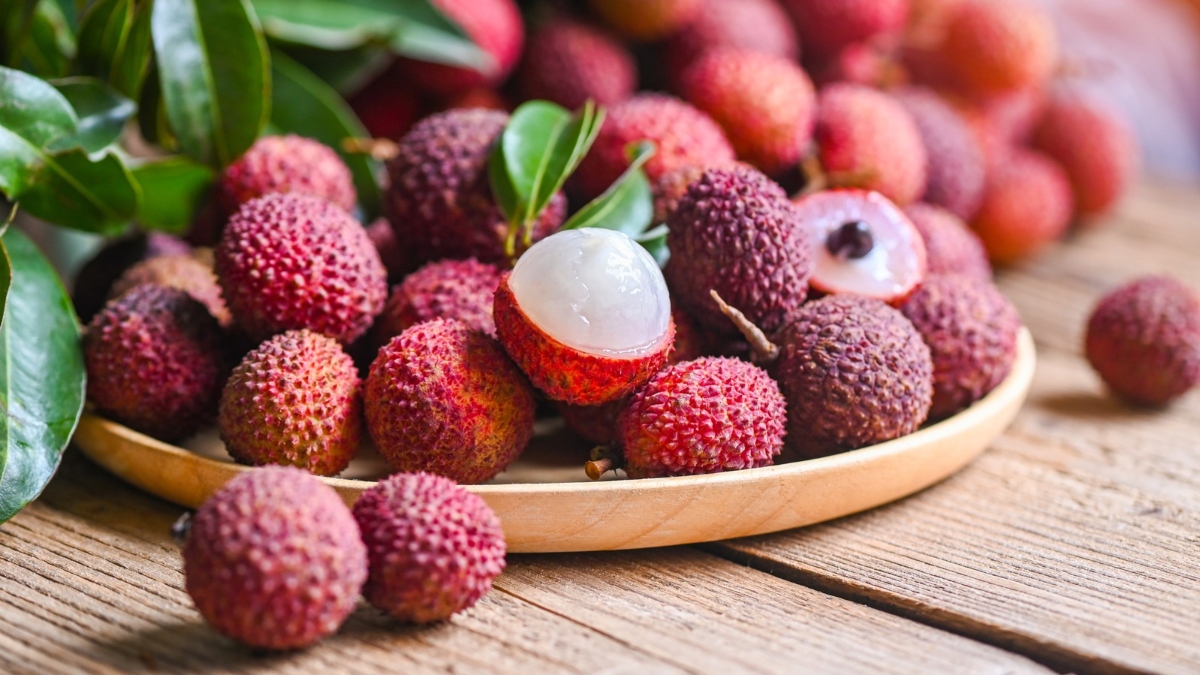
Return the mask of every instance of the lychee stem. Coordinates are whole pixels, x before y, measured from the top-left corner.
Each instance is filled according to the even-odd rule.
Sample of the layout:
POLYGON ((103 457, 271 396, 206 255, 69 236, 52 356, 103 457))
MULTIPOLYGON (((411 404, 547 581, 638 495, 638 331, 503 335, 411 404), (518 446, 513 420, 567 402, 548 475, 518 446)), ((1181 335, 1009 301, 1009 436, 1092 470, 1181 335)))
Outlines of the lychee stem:
POLYGON ((585 465, 585 471, 588 477, 592 480, 599 480, 605 472, 615 469, 615 464, 611 458, 604 457, 596 460, 588 461, 585 465))
POLYGON ((826 189, 829 185, 827 177, 821 164, 815 147, 802 158, 800 167, 802 175, 805 180, 805 184, 798 196, 807 196, 826 189))
POLYGON ((399 151, 399 145, 390 139, 382 138, 357 138, 352 137, 343 139, 341 144, 344 152, 355 154, 368 154, 374 159, 381 161, 387 161, 397 156, 399 151))
POLYGON ((739 310, 727 304, 715 290, 710 290, 710 294, 723 314, 729 318, 744 336, 753 351, 752 360, 756 363, 771 363, 779 357, 779 348, 768 339, 761 329, 755 325, 739 310))

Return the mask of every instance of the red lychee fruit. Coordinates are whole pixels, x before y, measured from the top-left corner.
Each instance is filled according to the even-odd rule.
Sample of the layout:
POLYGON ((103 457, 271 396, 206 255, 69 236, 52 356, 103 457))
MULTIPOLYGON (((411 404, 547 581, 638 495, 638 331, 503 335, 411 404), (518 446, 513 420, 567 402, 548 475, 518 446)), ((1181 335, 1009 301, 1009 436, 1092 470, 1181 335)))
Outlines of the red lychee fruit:
MULTIPOLYGON (((387 165, 390 181, 386 203, 389 219, 396 237, 410 251, 412 263, 418 264, 446 258, 461 259, 473 257, 484 262, 506 262, 505 245, 509 226, 492 194, 488 174, 488 161, 493 147, 509 120, 507 113, 478 109, 456 109, 433 115, 422 120, 398 143, 398 154, 387 165)), ((551 202, 534 227, 533 239, 540 239, 561 226, 566 210, 565 198, 558 194, 551 202)))
POLYGON ((643 167, 652 184, 666 174, 686 166, 719 166, 735 161, 734 151, 720 126, 712 118, 689 104, 669 96, 657 94, 640 94, 611 107, 594 144, 573 178, 573 183, 584 198, 589 200, 601 194, 625 171, 629 163, 626 150, 630 144, 645 140, 652 141, 656 147, 656 153, 643 167))
POLYGON ((871 43, 853 43, 841 49, 836 54, 812 69, 815 80, 820 87, 839 82, 851 83, 887 89, 892 89, 905 83, 910 79, 907 71, 890 52, 871 43))
POLYGON ((637 87, 637 68, 632 56, 621 43, 589 25, 565 19, 555 19, 533 33, 517 76, 518 85, 525 98, 550 100, 572 110, 579 108, 588 100, 606 106, 628 99, 637 87))
POLYGON ((814 136, 819 150, 820 163, 830 185, 836 187, 855 187, 876 191, 902 206, 917 200, 926 190, 928 157, 917 127, 912 117, 899 102, 887 94, 859 85, 840 83, 828 87, 820 92, 814 136))
POLYGON ((293 193, 321 198, 349 212, 356 206, 357 198, 350 171, 335 151, 317 141, 293 135, 261 137, 236 161, 226 168, 217 182, 216 191, 219 202, 226 213, 233 214, 242 205, 254 199, 275 193, 293 193))
POLYGON ((956 215, 940 207, 918 202, 905 207, 905 213, 920 233, 926 249, 927 274, 960 274, 984 281, 991 281, 992 271, 985 248, 975 233, 956 215))
POLYGON ((1127 190, 1135 173, 1137 161, 1137 148, 1132 133, 1122 119, 1111 112, 1077 97, 1060 97, 1049 102, 1034 136, 1034 146, 1061 164, 1070 180, 1077 210, 1083 215, 1098 215, 1110 210, 1127 190))
POLYGON ((617 31, 626 38, 638 41, 653 41, 667 37, 688 23, 702 8, 702 0, 589 0, 592 9, 617 31))
POLYGON ((624 397, 601 405, 584 406, 561 403, 555 403, 555 408, 563 419, 565 426, 574 433, 591 443, 610 445, 618 442, 617 420, 621 412, 628 404, 628 398, 624 397))
POLYGON ((77 316, 85 325, 109 300, 112 285, 127 269, 144 260, 162 255, 189 255, 192 251, 191 246, 177 238, 166 234, 152 233, 138 234, 114 240, 104 246, 80 268, 74 280, 72 296, 77 316))
POLYGON ((382 313, 376 323, 377 339, 385 342, 412 326, 425 321, 439 318, 460 320, 470 328, 495 336, 495 325, 492 313, 495 292, 504 273, 495 266, 469 259, 464 261, 446 260, 430 263, 405 278, 402 283, 394 288, 382 313))
POLYGON ((863 42, 873 38, 884 38, 898 36, 903 30, 908 16, 909 0, 784 0, 784 4, 793 16, 806 56, 820 59, 832 56, 842 48, 852 43, 863 42))
POLYGON ((281 650, 306 647, 336 632, 356 607, 359 592, 368 576, 367 553, 356 521, 336 491, 305 472, 291 467, 268 467, 240 474, 211 496, 195 513, 183 552, 185 587, 200 614, 220 633, 252 647, 281 650))
POLYGON ((1020 319, 1017 309, 989 282, 959 275, 937 275, 929 277, 901 308, 929 346, 933 361, 933 401, 929 419, 941 419, 964 409, 991 391, 1007 377, 1015 360, 1020 319))
POLYGON ((668 357, 668 363, 675 363, 694 360, 704 355, 707 350, 707 341, 705 335, 692 317, 682 309, 673 308, 671 312, 676 331, 673 348, 668 357))
POLYGON ((223 299, 218 281, 211 265, 204 263, 192 254, 177 254, 149 258, 129 268, 112 286, 110 295, 115 298, 142 284, 151 283, 183 290, 203 304, 223 328, 228 328, 232 323, 232 317, 223 299))
POLYGON ((972 224, 993 262, 1000 264, 1010 263, 1029 255, 1062 236, 1069 225, 1072 213, 1072 198, 1069 181, 1065 173, 1054 161, 1039 153, 1013 149, 1006 160, 990 167, 982 205, 972 224))
POLYGON ((363 389, 368 432, 384 458, 395 471, 429 471, 466 484, 481 483, 495 476, 520 454, 532 436, 534 417, 534 393, 525 377, 505 354, 503 348, 492 338, 456 320, 435 319, 409 328, 382 348, 372 364, 363 389))
POLYGON ((224 375, 227 371, 221 344, 222 332, 216 321, 202 304, 182 290, 144 283, 111 301, 93 318, 84 335, 82 344, 87 374, 87 398, 102 413, 136 430, 167 442, 191 435, 214 409, 224 375))
POLYGON ((943 41, 938 49, 939 57, 964 85, 978 92, 1000 92, 1044 85, 1057 65, 1058 48, 1055 30, 1050 17, 1041 9, 1021 0, 966 0, 955 7, 948 18, 943 41))
POLYGON ((930 90, 914 88, 900 91, 895 94, 896 98, 912 117, 926 151, 926 188, 921 200, 946 208, 964 220, 973 218, 982 200, 986 176, 986 166, 983 151, 965 119, 951 106, 930 90))
POLYGON ((440 109, 442 111, 454 109, 478 109, 498 111, 508 113, 511 108, 508 102, 500 93, 493 89, 484 87, 475 87, 447 99, 440 109))
POLYGON ((787 417, 786 404, 777 384, 765 371, 745 361, 731 358, 708 357, 667 366, 636 392, 617 421, 627 474, 633 478, 702 474, 769 466, 782 449, 787 417))
POLYGON ((500 522, 492 509, 482 499, 442 477, 425 473, 401 473, 386 478, 362 494, 352 510, 366 546, 370 572, 362 593, 372 605, 401 620, 419 623, 441 621, 472 606, 491 589, 492 582, 505 568, 506 544, 500 522))
POLYGON ((1200 383, 1200 299, 1193 290, 1176 279, 1168 276, 1149 276, 1134 280, 1103 297, 1094 308, 1087 325, 1085 349, 1089 362, 1112 391, 1131 403, 1152 406, 1165 406, 1200 383))
POLYGON ((389 281, 398 281, 415 270, 415 265, 411 259, 411 253, 405 245, 398 240, 392 227, 386 218, 378 218, 365 227, 366 232, 376 249, 387 271, 389 281))
POLYGON ((404 65, 412 81, 425 90, 447 98, 474 87, 491 87, 501 84, 513 70, 519 60, 524 44, 524 27, 519 9, 513 0, 433 0, 433 4, 464 31, 471 41, 490 57, 491 63, 482 71, 423 61, 405 60, 404 65))
POLYGON ((798 64, 788 58, 751 50, 732 48, 720 48, 707 51, 684 72, 679 87, 689 102, 708 114, 722 126, 739 157, 769 174, 778 173, 798 164, 812 133, 815 99, 812 82, 798 64))
POLYGON ((795 61, 799 55, 800 47, 793 25, 786 13, 776 0, 700 0, 700 7, 695 16, 664 44, 662 50, 669 78, 676 82, 687 67, 708 50, 725 47, 758 51, 795 61))
POLYGON ((349 104, 372 137, 379 138, 398 139, 410 129, 422 116, 423 104, 409 82, 404 62, 397 62, 372 80, 347 100, 349 104))
POLYGON ((386 271, 364 228, 347 213, 323 200, 293 193, 269 195, 244 204, 230 220, 215 253, 215 266, 226 300, 237 323, 252 336, 261 339, 284 330, 306 328, 349 344, 369 327, 387 299, 386 271))
POLYGON ((498 338, 515 362, 550 399, 580 405, 598 405, 626 396, 663 366, 672 347, 674 336, 670 299, 661 271, 649 253, 626 235, 612 230, 581 228, 557 233, 530 248, 518 261, 511 274, 501 281, 495 297, 494 315, 498 338))

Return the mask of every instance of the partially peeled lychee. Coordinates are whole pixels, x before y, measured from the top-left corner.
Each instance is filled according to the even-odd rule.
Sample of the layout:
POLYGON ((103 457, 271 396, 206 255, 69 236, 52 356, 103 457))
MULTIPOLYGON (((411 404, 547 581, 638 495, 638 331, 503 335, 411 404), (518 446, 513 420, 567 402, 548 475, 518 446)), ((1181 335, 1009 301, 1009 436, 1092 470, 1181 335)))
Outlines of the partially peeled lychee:
POLYGON ((627 395, 662 367, 672 347, 675 333, 666 283, 652 256, 628 236, 611 230, 581 228, 557 233, 534 245, 520 259, 496 291, 494 312, 497 334, 508 353, 533 383, 553 400, 580 405, 598 405, 627 395))

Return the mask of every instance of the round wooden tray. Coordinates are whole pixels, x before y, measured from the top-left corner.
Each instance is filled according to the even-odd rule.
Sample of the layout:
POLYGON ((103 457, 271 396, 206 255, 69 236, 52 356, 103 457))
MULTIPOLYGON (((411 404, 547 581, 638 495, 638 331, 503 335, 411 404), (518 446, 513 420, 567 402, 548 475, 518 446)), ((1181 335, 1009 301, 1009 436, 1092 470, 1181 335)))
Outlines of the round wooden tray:
MULTIPOLYGON (((605 481, 589 482, 582 469, 589 449, 554 422, 540 424, 534 441, 518 461, 489 484, 467 487, 484 498, 499 515, 511 552, 557 552, 640 548, 721 540, 796 528, 852 514, 905 497, 947 478, 979 455, 1012 421, 1028 393, 1035 367, 1035 350, 1029 331, 1021 329, 1017 359, 1009 377, 985 398, 953 417, 896 440, 828 457, 761 468, 700 476, 631 480, 609 475, 605 481)), ((173 503, 195 508, 234 475, 252 468, 232 463, 212 429, 189 440, 184 448, 169 445, 92 414, 83 415, 73 441, 94 461, 126 481, 173 503)), ((340 478, 322 478, 350 504, 388 470, 371 448, 365 448, 340 478)))

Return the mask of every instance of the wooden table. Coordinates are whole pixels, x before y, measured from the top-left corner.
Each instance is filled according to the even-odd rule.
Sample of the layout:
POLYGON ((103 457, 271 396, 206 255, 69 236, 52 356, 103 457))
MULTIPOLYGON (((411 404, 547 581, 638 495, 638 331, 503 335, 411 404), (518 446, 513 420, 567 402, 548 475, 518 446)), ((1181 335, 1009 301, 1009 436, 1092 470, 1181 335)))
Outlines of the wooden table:
POLYGON ((259 671, 345 673, 391 671, 606 672, 1050 672, 1200 672, 1200 393, 1165 412, 1133 411, 1108 397, 1078 352, 1085 316, 1098 295, 1136 274, 1168 271, 1200 289, 1200 191, 1158 183, 1139 187, 1118 216, 1000 278, 1037 338, 1041 359, 1033 393, 1015 424, 979 461, 945 483, 891 506, 809 529, 703 546, 615 553, 510 556, 509 568, 479 606, 444 625, 419 628, 396 624, 364 606, 333 639, 304 652, 267 656, 236 646, 204 625, 183 590, 180 557, 168 529, 181 510, 127 487, 73 452, 42 498, 0 529, 0 672, 259 671))

